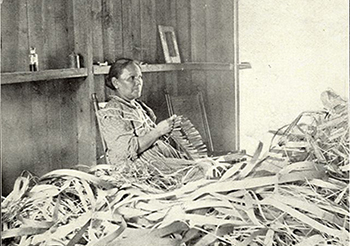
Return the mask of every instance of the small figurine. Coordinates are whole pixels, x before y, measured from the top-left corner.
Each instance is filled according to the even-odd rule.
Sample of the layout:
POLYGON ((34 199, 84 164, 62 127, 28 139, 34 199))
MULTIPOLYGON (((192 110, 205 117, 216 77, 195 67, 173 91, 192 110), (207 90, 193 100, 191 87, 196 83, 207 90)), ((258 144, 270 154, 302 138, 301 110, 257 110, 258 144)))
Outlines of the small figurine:
POLYGON ((38 55, 36 53, 36 49, 35 47, 31 47, 30 50, 29 59, 30 57, 30 63, 29 65, 30 71, 37 71, 39 70, 38 63, 38 55))

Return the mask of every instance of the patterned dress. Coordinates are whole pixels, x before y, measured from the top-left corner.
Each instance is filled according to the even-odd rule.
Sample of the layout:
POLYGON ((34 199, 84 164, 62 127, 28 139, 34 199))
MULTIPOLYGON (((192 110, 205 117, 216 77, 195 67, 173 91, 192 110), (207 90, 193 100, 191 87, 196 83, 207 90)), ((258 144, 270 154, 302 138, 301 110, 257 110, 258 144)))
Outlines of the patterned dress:
POLYGON ((193 162, 188 160, 185 154, 181 153, 173 147, 166 141, 159 139, 148 149, 140 154, 137 153, 138 147, 138 137, 143 136, 151 131, 155 128, 155 116, 152 110, 142 102, 136 101, 131 103, 117 96, 113 96, 104 109, 99 110, 97 114, 99 121, 102 135, 107 145, 108 151, 108 158, 109 164, 114 165, 115 175, 130 180, 140 182, 145 182, 163 188, 180 184, 181 175, 192 166, 193 162))

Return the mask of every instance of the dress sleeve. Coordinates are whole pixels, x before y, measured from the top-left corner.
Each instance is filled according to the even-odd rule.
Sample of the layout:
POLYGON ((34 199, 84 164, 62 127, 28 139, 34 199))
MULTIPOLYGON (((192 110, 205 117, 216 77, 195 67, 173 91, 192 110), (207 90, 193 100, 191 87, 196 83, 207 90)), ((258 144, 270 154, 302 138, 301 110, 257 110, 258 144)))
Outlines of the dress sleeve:
POLYGON ((122 161, 129 160, 133 160, 137 158, 138 142, 137 136, 135 134, 133 125, 131 121, 124 118, 121 111, 117 109, 102 109, 97 112, 97 116, 99 121, 100 127, 101 132, 103 137, 106 142, 109 152, 113 154, 115 158, 122 161))

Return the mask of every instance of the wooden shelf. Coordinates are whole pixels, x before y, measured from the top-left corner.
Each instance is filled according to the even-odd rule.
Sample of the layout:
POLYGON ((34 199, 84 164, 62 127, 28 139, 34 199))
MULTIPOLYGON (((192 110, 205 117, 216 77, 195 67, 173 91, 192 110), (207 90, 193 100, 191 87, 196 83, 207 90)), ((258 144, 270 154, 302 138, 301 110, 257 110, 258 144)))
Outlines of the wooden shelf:
MULTIPOLYGON (((233 64, 229 63, 170 63, 168 64, 149 64, 141 65, 141 68, 142 72, 160 72, 173 71, 194 70, 226 70, 228 71, 233 70, 233 64)), ((110 67, 111 66, 102 66, 94 65, 93 70, 94 75, 99 75, 108 74, 110 67)))
MULTIPOLYGON (((70 68, 68 69, 61 69, 45 70, 34 72, 17 72, 1 73, 1 85, 27 82, 48 80, 59 79, 65 79, 85 77, 87 76, 87 68, 70 68)), ((160 72, 173 71, 196 70, 205 70, 228 71, 233 71, 233 64, 229 63, 169 63, 167 64, 147 64, 141 65, 142 72, 146 73, 149 72, 160 72)), ((103 66, 93 65, 93 73, 96 75, 105 75, 109 73, 110 66, 103 66)), ((239 67, 240 70, 244 68, 239 67)))
POLYGON ((27 82, 47 80, 61 79, 65 79, 85 77, 87 76, 87 68, 71 68, 67 69, 61 69, 45 70, 33 72, 19 72, 1 73, 1 85, 27 82))

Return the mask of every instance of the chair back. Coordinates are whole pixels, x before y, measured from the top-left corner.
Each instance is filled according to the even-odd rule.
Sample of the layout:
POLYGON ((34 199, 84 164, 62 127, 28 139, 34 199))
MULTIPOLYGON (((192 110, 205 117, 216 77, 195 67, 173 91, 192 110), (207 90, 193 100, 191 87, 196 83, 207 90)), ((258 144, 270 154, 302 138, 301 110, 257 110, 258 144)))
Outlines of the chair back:
MULTIPOLYGON (((165 94, 168 111, 169 115, 177 114, 178 115, 182 115, 188 118, 198 132, 207 148, 207 156, 214 156, 218 160, 226 162, 235 163, 247 160, 246 159, 246 150, 232 151, 215 151, 214 148, 210 131, 209 125, 205 108, 203 96, 201 90, 197 94, 193 95, 186 95, 174 96, 167 93, 165 94)), ((201 154, 200 151, 199 149, 199 154, 201 154)))
POLYGON ((101 123, 99 117, 97 117, 97 112, 101 109, 105 108, 107 102, 99 102, 97 97, 96 93, 93 93, 91 96, 96 119, 97 123, 98 133, 100 136, 100 138, 103 150, 103 154, 97 159, 102 159, 104 158, 106 163, 109 163, 107 153, 108 150, 107 145, 105 141, 101 132, 101 123))
POLYGON ((189 119, 200 134, 204 143, 207 147, 209 152, 213 152, 214 150, 208 121, 204 103, 202 92, 199 91, 196 95, 184 95, 174 96, 167 93, 165 94, 168 110, 169 116, 174 114, 178 115, 182 115, 189 119))

